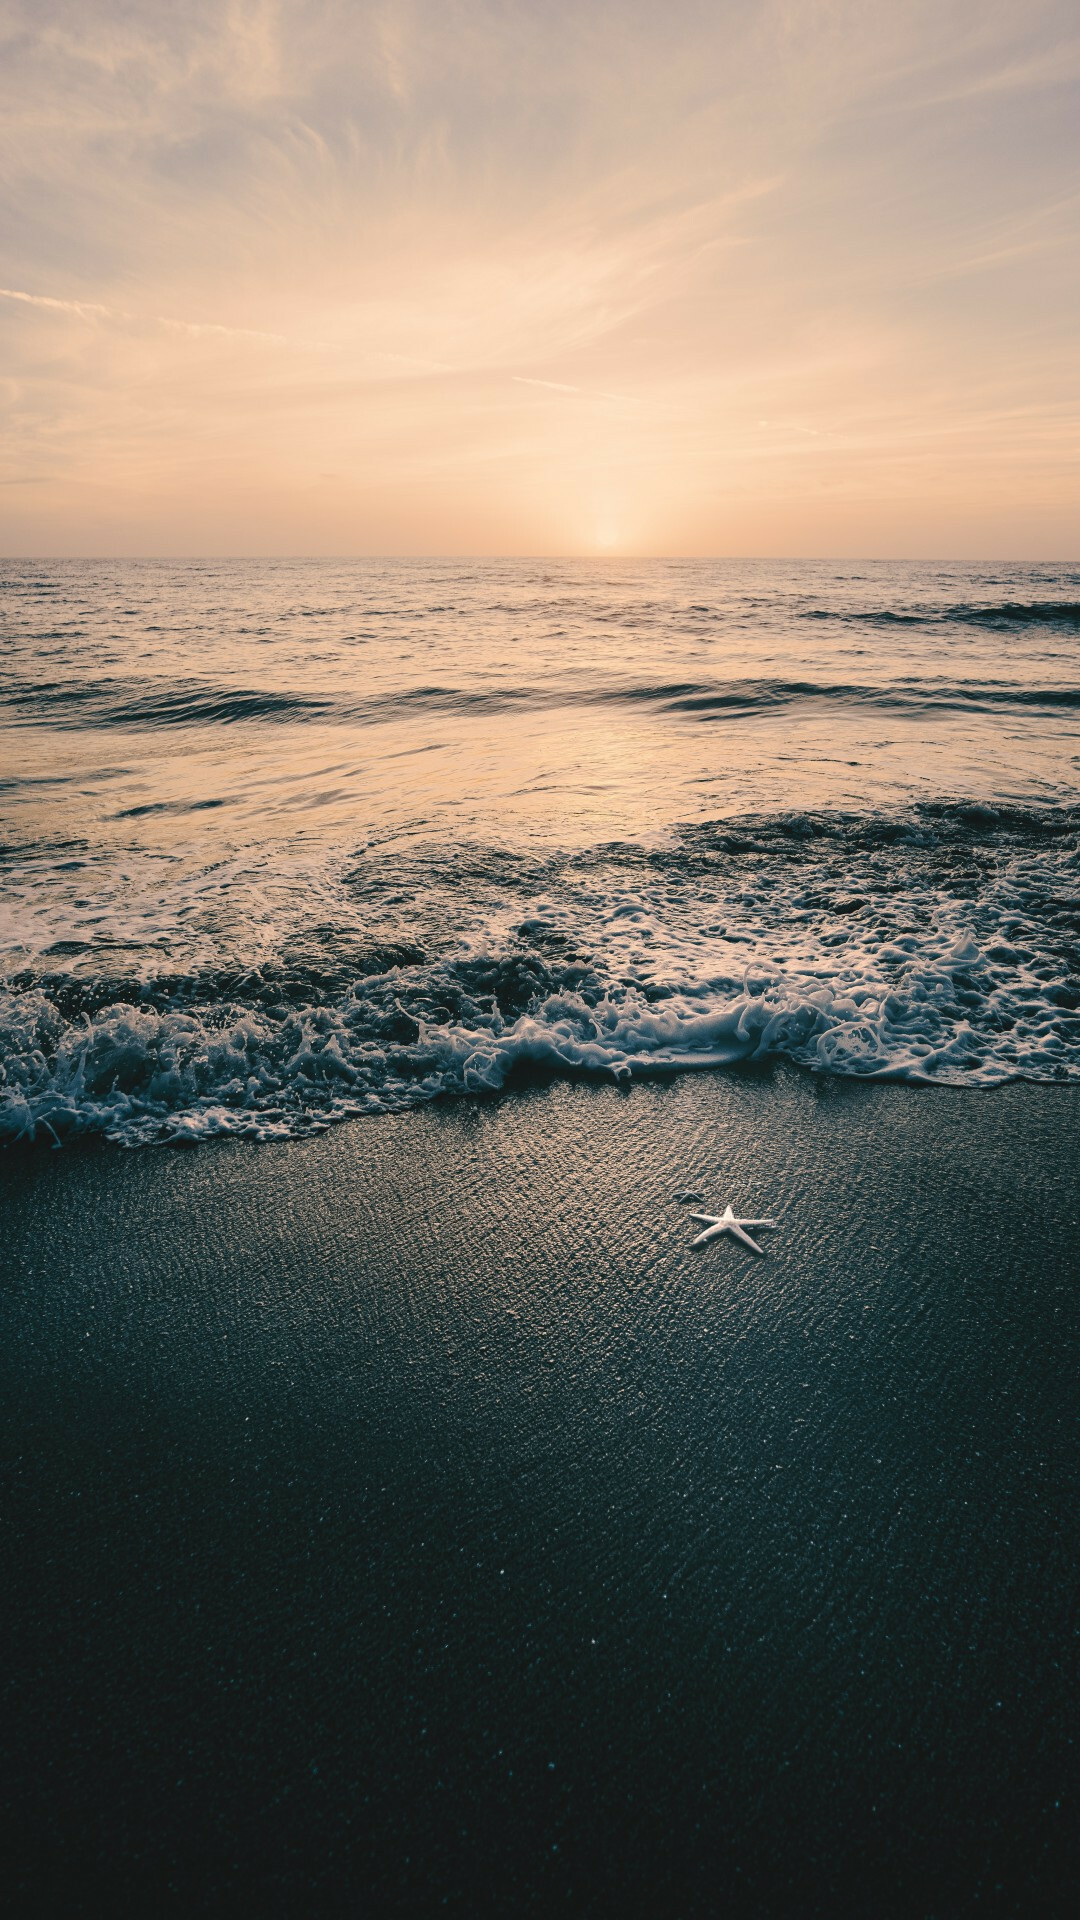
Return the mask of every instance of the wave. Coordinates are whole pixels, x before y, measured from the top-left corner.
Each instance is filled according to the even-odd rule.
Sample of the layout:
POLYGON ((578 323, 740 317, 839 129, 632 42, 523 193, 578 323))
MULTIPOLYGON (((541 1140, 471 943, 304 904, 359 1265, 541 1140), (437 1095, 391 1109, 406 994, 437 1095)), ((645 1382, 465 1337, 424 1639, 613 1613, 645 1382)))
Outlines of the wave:
POLYGON ((684 829, 663 847, 618 842, 581 853, 518 862, 503 848, 371 849, 340 871, 340 917, 256 960, 125 977, 94 969, 92 951, 79 971, 40 967, 10 977, 0 997, 0 1139, 51 1142, 85 1132, 130 1145, 236 1135, 269 1140, 446 1096, 490 1096, 534 1075, 592 1076, 627 1083, 643 1076, 785 1058, 811 1070, 865 1079, 986 1088, 1016 1077, 1051 1083, 1080 1080, 1080 810, 979 807, 939 801, 900 815, 757 815, 684 829), (400 931, 357 938, 392 891, 400 931))
POLYGON ((140 727, 200 725, 266 719, 279 720, 289 717, 309 717, 332 713, 335 702, 328 697, 272 690, 219 687, 204 683, 173 682, 156 689, 138 681, 81 682, 67 680, 17 683, 5 689, 5 700, 19 715, 44 719, 54 725, 140 727))
POLYGON ((912 609, 821 607, 796 609, 796 617, 821 622, 886 627, 910 627, 921 628, 945 625, 987 627, 994 629, 1040 626, 1056 627, 1074 631, 1080 627, 1080 601, 1003 601, 996 603, 964 602, 942 606, 926 605, 912 609))
POLYGON ((668 709, 705 715, 736 709, 743 712, 819 701, 851 706, 866 705, 888 710, 959 709, 969 711, 1003 708, 1080 708, 1080 686, 1037 687, 1002 683, 941 683, 917 681, 892 681, 885 685, 777 680, 736 682, 720 688, 699 688, 666 700, 668 709))
POLYGON ((942 618, 960 623, 995 627, 1045 625, 1075 629, 1080 628, 1080 603, 1066 601, 1006 602, 995 604, 960 605, 947 610, 942 618))
POLYGON ((59 681, 17 684, 6 691, 7 704, 16 716, 57 726, 144 729, 228 725, 246 722, 321 722, 369 725, 426 714, 498 715, 522 711, 638 706, 705 719, 816 704, 912 712, 953 709, 963 711, 1080 709, 1080 686, 978 681, 891 680, 883 683, 757 677, 717 680, 628 682, 612 679, 546 687, 523 684, 479 688, 427 685, 354 699, 348 695, 179 683, 148 689, 144 683, 113 682, 92 684, 59 681))

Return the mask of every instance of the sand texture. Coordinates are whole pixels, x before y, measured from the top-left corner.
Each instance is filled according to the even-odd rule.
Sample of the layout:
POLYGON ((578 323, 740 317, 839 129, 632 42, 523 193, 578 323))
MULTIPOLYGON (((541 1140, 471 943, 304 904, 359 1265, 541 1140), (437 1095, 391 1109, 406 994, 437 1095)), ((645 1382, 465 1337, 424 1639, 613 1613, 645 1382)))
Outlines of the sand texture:
POLYGON ((783 1070, 618 1089, 562 1084, 509 1098, 350 1124, 307 1142, 131 1152, 103 1148, 7 1154, 0 1168, 0 1406, 5 1554, 2 1700, 4 1882, 10 1912, 869 1914, 1066 1913, 1075 1886, 1080 1158, 1077 1091, 1016 1085, 983 1094, 842 1085, 783 1070), (727 1239, 697 1251, 682 1188, 781 1223, 760 1259, 727 1239))

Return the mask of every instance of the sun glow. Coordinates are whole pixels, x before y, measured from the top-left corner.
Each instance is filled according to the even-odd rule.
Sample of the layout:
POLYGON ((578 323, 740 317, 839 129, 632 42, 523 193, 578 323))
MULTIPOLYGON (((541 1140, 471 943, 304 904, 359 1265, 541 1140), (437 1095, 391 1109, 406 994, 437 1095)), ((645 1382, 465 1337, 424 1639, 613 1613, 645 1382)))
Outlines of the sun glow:
POLYGON ((595 551, 604 554, 613 553, 619 550, 622 544, 619 530, 613 522, 603 522, 598 525, 595 530, 592 543, 595 551))

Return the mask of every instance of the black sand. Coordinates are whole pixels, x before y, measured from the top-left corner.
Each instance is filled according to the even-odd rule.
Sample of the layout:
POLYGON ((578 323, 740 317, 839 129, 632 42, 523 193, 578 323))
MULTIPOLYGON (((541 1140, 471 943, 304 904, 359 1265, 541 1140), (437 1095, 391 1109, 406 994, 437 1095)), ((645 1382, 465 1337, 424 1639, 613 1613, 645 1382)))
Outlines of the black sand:
POLYGON ((130 1153, 104 1149, 7 1156, 0 1169, 3 1582, 3 1896, 8 1913, 523 1913, 1026 1915, 1071 1912, 1079 1855, 1076 1753, 1079 1504, 1080 1093, 1019 1085, 984 1095, 845 1086, 780 1072, 767 1078, 717 1075, 620 1091, 563 1085, 505 1100, 352 1125, 306 1143, 130 1153), (717 1203, 783 1217, 764 1260, 725 1242, 696 1254, 676 1189, 691 1183, 717 1203))

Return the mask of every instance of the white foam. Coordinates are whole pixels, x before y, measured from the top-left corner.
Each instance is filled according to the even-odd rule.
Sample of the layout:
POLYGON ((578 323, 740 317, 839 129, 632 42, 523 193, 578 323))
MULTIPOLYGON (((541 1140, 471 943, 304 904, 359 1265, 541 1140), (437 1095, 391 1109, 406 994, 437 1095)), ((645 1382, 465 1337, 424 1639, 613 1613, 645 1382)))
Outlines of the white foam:
POLYGON ((313 974, 309 1002, 267 1005, 261 967, 198 1004, 152 990, 79 1014, 65 1013, 59 989, 32 985, 0 995, 0 1139, 94 1131, 129 1144, 237 1133, 264 1140, 324 1126, 345 1116, 401 1108, 447 1093, 498 1093, 521 1070, 622 1079, 784 1057, 818 1072, 983 1088, 1017 1076, 1047 1082, 1080 1079, 1080 988, 1076 960, 1080 855, 1069 839, 1047 844, 999 845, 968 872, 969 849, 951 865, 918 849, 854 854, 846 845, 799 857, 680 862, 631 854, 569 865, 528 897, 530 918, 521 922, 522 898, 483 913, 472 903, 472 929, 436 959, 356 978, 327 993, 313 974))

